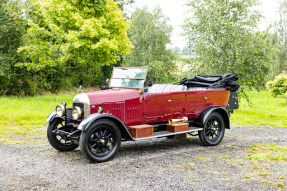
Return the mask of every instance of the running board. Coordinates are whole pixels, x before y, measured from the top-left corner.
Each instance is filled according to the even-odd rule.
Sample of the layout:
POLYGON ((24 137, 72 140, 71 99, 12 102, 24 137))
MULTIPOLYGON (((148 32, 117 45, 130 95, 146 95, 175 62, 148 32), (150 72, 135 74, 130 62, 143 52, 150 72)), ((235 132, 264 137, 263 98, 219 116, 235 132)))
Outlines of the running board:
POLYGON ((194 127, 189 127, 189 130, 185 131, 177 132, 175 133, 167 131, 163 131, 153 132, 153 136, 140 138, 132 139, 135 141, 148 139, 153 138, 157 138, 170 136, 179 134, 188 133, 194 132, 197 131, 202 131, 203 129, 204 128, 194 127))

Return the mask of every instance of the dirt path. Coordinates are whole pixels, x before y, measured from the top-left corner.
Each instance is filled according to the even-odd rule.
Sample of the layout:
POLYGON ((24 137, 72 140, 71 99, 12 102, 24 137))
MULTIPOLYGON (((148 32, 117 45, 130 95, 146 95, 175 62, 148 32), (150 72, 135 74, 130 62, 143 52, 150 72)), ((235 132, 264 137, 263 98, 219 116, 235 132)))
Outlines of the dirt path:
POLYGON ((197 137, 190 137, 186 139, 173 141, 165 138, 136 142, 123 142, 120 151, 112 161, 106 163, 94 164, 88 162, 78 149, 73 152, 57 152, 49 145, 47 140, 38 140, 40 144, 29 144, 17 145, 0 143, 0 190, 125 190, 281 190, 287 190, 287 129, 278 129, 266 127, 233 126, 231 130, 227 130, 222 144, 215 147, 206 147, 202 145, 197 137), (275 143, 282 147, 270 146, 270 147, 260 144, 275 143), (250 147, 251 144, 259 144, 254 147, 250 147))

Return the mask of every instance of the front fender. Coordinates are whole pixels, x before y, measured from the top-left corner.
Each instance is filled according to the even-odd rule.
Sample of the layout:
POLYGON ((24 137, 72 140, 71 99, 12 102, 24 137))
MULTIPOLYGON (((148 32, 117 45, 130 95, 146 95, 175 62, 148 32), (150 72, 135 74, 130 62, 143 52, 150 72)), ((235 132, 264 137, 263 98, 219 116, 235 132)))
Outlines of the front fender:
POLYGON ((88 130, 91 126, 94 121, 101 119, 108 119, 114 122, 119 128, 123 137, 124 138, 129 140, 133 140, 133 139, 129 132, 125 126, 120 119, 113 115, 106 113, 96 113, 89 116, 85 119, 79 124, 78 129, 84 132, 88 130))
POLYGON ((52 111, 47 117, 45 121, 46 122, 50 123, 51 122, 56 118, 63 118, 61 119, 65 120, 64 117, 58 117, 55 111, 52 111))
POLYGON ((230 129, 230 124, 228 112, 227 113, 226 109, 220 106, 214 105, 212 105, 208 107, 200 113, 196 119, 196 124, 202 126, 203 126, 208 116, 214 111, 218 112, 223 118, 225 126, 225 128, 230 129))

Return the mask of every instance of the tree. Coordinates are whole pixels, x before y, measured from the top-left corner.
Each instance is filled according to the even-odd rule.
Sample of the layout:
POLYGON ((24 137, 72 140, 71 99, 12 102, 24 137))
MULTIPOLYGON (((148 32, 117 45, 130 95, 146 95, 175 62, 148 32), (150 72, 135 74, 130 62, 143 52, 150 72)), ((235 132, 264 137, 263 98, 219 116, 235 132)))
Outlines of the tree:
POLYGON ((125 12, 125 16, 128 17, 127 12, 127 7, 131 7, 134 2, 135 4, 135 0, 116 0, 120 2, 120 4, 118 5, 121 10, 125 12))
POLYGON ((275 29, 275 34, 277 42, 279 45, 279 51, 277 52, 278 62, 278 69, 276 74, 274 75, 277 75, 283 72, 284 70, 287 71, 287 0, 280 0, 279 3, 278 10, 279 20, 275 22, 273 27, 271 27, 275 29))
POLYGON ((22 43, 22 36, 25 31, 25 22, 21 16, 20 8, 18 10, 18 2, 14 0, 1 0, 0 3, 0 62, 0 95, 5 94, 9 91, 9 87, 14 80, 18 77, 16 71, 15 64, 20 61, 23 61, 23 55, 17 53, 17 50, 22 43))
MULTIPOLYGON (((122 65, 123 59, 121 54, 120 56, 120 60, 118 60, 116 64, 110 65, 106 65, 101 67, 101 70, 100 68, 102 75, 103 73, 103 78, 108 79, 106 78, 110 78, 111 75, 113 70, 113 67, 120 67, 122 65)), ((130 19, 129 16, 127 7, 131 7, 132 5, 135 1, 136 0, 115 0, 121 3, 118 4, 118 7, 123 11, 126 18, 130 19)))
POLYGON ((177 53, 182 54, 182 50, 178 47, 174 47, 173 50, 173 51, 177 53))
POLYGON ((27 34, 24 36, 26 45, 19 48, 19 52, 23 52, 28 55, 32 62, 18 64, 21 66, 23 65, 32 68, 42 69, 53 66, 66 66, 75 65, 84 70, 96 68, 100 65, 106 65, 113 64, 120 59, 120 55, 128 52, 133 47, 127 36, 127 31, 129 28, 129 24, 122 11, 118 8, 118 4, 111 0, 58 0, 42 1, 40 0, 33 2, 33 13, 28 21, 29 28, 27 34))
POLYGON ((130 39, 134 45, 135 48, 131 50, 129 54, 124 55, 124 66, 149 66, 149 69, 147 79, 155 81, 159 83, 162 82, 166 82, 170 79, 172 71, 176 71, 175 60, 178 56, 171 50, 166 48, 166 45, 170 43, 170 36, 172 32, 172 26, 167 23, 169 19, 161 13, 161 9, 157 7, 151 12, 148 11, 147 7, 140 8, 142 9, 137 8, 133 13, 131 19, 131 27, 128 33, 130 39))
POLYGON ((259 5, 259 0, 216 0, 212 1, 208 0, 191 0, 187 5, 191 8, 190 12, 191 16, 185 20, 183 27, 184 35, 187 39, 189 43, 189 48, 194 49, 198 56, 193 59, 201 66, 197 67, 197 73, 204 74, 240 73, 240 83, 249 87, 253 87, 259 90, 263 85, 265 76, 268 72, 274 53, 274 51, 270 45, 265 41, 264 36, 261 32, 257 32, 258 23, 262 17, 261 13, 254 8, 259 5))

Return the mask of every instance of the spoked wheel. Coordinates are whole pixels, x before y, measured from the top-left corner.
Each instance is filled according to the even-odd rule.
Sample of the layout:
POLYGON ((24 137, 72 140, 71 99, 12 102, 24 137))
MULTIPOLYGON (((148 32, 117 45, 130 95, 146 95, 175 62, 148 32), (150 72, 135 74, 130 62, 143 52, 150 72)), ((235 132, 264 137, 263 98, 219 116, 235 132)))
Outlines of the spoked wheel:
POLYGON ((63 120, 58 118, 58 119, 53 120, 48 126, 47 132, 47 136, 48 140, 52 147, 53 147, 57 150, 62 151, 70 151, 75 149, 79 146, 75 144, 69 139, 66 136, 62 135, 58 135, 52 132, 54 130, 64 126, 63 124, 63 120))
POLYGON ((81 150, 85 157, 92 162, 104 162, 109 160, 113 158, 118 151, 120 147, 121 141, 121 134, 116 124, 109 120, 100 120, 98 121, 97 121, 93 124, 91 126, 86 132, 82 132, 81 136, 80 137, 80 144, 81 150))
POLYGON ((203 144, 209 146, 214 146, 219 144, 223 138, 224 136, 225 131, 224 122, 222 117, 219 113, 215 112, 212 112, 208 117, 206 120, 206 122, 204 124, 203 131, 200 131, 199 136, 200 139, 203 144))

